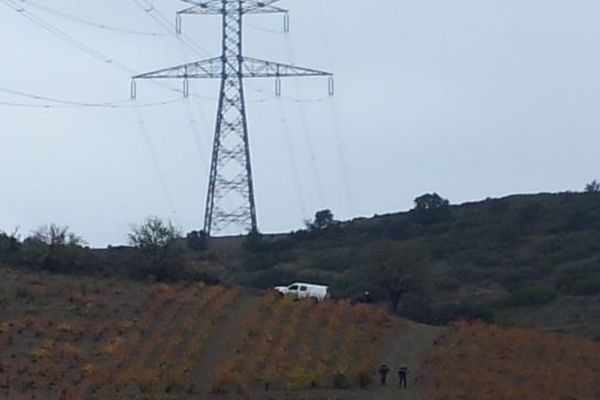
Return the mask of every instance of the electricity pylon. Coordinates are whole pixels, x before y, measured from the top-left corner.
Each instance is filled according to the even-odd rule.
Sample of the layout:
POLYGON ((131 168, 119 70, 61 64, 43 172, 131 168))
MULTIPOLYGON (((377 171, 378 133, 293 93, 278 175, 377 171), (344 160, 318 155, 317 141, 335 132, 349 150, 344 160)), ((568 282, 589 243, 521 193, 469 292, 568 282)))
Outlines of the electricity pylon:
POLYGON ((244 14, 275 13, 284 13, 284 31, 289 29, 288 11, 272 5, 281 0, 181 0, 192 6, 177 13, 177 31, 181 29, 181 16, 186 14, 207 15, 222 15, 222 55, 218 57, 134 76, 132 80, 176 78, 184 80, 184 95, 189 92, 188 79, 221 78, 221 84, 205 212, 204 230, 209 236, 215 232, 219 232, 232 224, 236 225, 247 231, 254 233, 258 231, 247 123, 246 108, 244 97, 243 78, 261 78, 272 77, 276 78, 276 94, 281 95, 281 77, 329 76, 329 95, 333 94, 333 79, 331 73, 274 62, 246 57, 242 54, 243 18, 244 14))

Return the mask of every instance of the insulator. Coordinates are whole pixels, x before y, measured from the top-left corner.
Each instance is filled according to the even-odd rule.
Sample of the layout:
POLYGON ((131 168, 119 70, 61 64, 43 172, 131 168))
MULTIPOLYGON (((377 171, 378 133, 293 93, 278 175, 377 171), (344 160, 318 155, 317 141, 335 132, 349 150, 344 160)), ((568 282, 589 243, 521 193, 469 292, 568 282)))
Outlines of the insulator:
POLYGON ((132 80, 131 82, 130 95, 132 100, 135 100, 137 97, 137 84, 136 80, 132 80))
POLYGON ((187 78, 183 80, 183 94, 184 98, 188 98, 189 96, 189 81, 187 78))
POLYGON ((277 97, 281 96, 282 91, 282 87, 281 80, 278 76, 275 81, 275 92, 277 97))
POLYGON ((180 35, 182 32, 182 18, 180 14, 177 14, 176 19, 176 34, 180 35))
POLYGON ((286 12, 284 14, 284 31, 285 33, 289 33, 290 31, 290 19, 289 14, 290 13, 286 12))
POLYGON ((334 77, 332 76, 330 76, 328 82, 328 92, 330 96, 333 96, 335 92, 335 84, 334 77))

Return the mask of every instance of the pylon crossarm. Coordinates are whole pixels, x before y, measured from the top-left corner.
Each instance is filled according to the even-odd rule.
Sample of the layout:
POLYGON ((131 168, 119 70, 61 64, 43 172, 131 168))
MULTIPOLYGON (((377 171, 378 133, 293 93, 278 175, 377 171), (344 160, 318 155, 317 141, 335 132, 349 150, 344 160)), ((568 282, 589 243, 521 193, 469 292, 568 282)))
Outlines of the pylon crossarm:
POLYGON ((272 6, 261 6, 263 7, 259 7, 246 9, 244 11, 245 14, 250 14, 277 13, 287 13, 290 11, 289 10, 278 7, 272 6))
POLYGON ((219 15, 223 13, 222 7, 220 3, 216 5, 211 5, 193 6, 183 10, 177 12, 177 15, 189 14, 204 15, 219 15))
POLYGON ((332 73, 317 70, 294 66, 294 65, 280 63, 244 57, 242 66, 243 70, 243 76, 246 77, 262 78, 269 77, 291 77, 314 76, 332 76, 332 73))
POLYGON ((139 79, 191 79, 214 78, 221 78, 222 68, 222 58, 219 57, 214 58, 164 69, 138 75, 133 77, 134 80, 139 79))
MULTIPOLYGON (((178 14, 205 14, 207 15, 222 14, 223 10, 223 4, 221 0, 181 0, 193 6, 178 12, 178 14)), ((286 12, 288 11, 271 5, 281 0, 244 0, 242 3, 242 13, 279 13, 286 12)))
MULTIPOLYGON (((212 7, 198 6, 194 6, 177 12, 178 15, 182 15, 186 14, 193 15, 219 15, 223 12, 221 7, 212 7)), ((262 6, 260 7, 252 7, 243 10, 244 15, 245 14, 282 13, 288 13, 289 11, 285 9, 279 7, 269 6, 262 6)))
MULTIPOLYGON (((222 70, 222 57, 218 57, 165 69, 155 71, 134 76, 133 79, 194 79, 221 78, 222 70)), ((324 76, 332 76, 332 73, 292 65, 245 57, 243 57, 242 70, 243 77, 248 78, 285 77, 324 76)))

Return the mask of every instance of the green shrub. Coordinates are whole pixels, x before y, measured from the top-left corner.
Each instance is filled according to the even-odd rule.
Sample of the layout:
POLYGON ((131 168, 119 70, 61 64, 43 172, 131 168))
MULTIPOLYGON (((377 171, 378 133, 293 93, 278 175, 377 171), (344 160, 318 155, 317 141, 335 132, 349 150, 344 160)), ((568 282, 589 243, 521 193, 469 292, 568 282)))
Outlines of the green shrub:
POLYGON ((295 272, 279 268, 275 268, 253 273, 248 273, 240 274, 234 278, 237 283, 263 289, 271 288, 275 286, 286 285, 295 281, 298 281, 298 274, 295 272))
POLYGON ((203 231, 190 231, 186 236, 186 244, 188 249, 195 251, 202 252, 208 249, 208 235, 203 231))
POLYGON ((553 289, 545 287, 537 287, 522 287, 513 289, 506 300, 506 305, 513 307, 522 307, 542 305, 547 304, 555 300, 557 296, 556 292, 553 289))
POLYGON ((576 296, 595 295, 600 295, 600 273, 594 264, 588 264, 580 267, 566 269, 557 276, 555 283, 555 288, 565 294, 576 296))
POLYGON ((329 252, 318 253, 312 261, 312 268, 319 270, 333 272, 342 272, 357 266, 358 264, 358 257, 352 249, 336 249, 329 252))

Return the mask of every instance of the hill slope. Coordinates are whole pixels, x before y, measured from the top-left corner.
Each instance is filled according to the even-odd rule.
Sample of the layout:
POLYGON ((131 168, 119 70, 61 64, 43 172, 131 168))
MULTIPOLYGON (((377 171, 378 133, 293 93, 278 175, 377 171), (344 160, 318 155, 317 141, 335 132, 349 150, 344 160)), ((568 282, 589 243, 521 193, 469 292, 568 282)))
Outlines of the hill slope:
POLYGON ((210 243, 208 251, 195 254, 197 264, 219 275, 225 281, 264 288, 297 280, 322 282, 331 286, 335 295, 349 298, 368 289, 378 301, 386 301, 386 296, 373 281, 373 270, 394 250, 400 258, 417 248, 426 258, 427 282, 425 291, 416 296, 404 296, 399 311, 401 315, 424 322, 443 323, 458 315, 476 316, 508 324, 513 323, 565 332, 573 332, 592 337, 600 335, 600 201, 600 195, 596 193, 564 193, 514 196, 449 207, 446 213, 429 218, 420 218, 414 211, 345 222, 323 230, 297 232, 287 235, 265 236, 261 239, 217 238, 210 243))
POLYGON ((289 389, 303 398, 330 398, 339 394, 335 387, 343 388, 344 398, 360 398, 387 399, 392 394, 372 386, 376 366, 384 361, 392 365, 401 361, 393 355, 403 354, 403 362, 419 363, 437 334, 437 329, 416 325, 391 318, 383 308, 331 301, 315 304, 311 301, 296 301, 267 292, 259 297, 236 288, 196 284, 171 286, 162 284, 147 285, 125 281, 74 278, 55 275, 24 273, 0 267, 2 319, 0 323, 0 397, 14 399, 125 399, 133 398, 161 399, 229 397, 282 398, 289 389), (361 384, 375 388, 367 392, 353 393, 361 384))
POLYGON ((280 297, 268 292, 258 294, 222 286, 145 284, 127 281, 92 279, 20 272, 0 266, 0 397, 12 399, 185 399, 398 400, 416 400, 525 398, 535 400, 600 397, 600 344, 590 340, 517 328, 502 328, 479 323, 455 323, 444 329, 422 325, 389 316, 383 308, 360 304, 352 306, 348 301, 328 301, 317 304, 280 297), (376 368, 381 362, 392 366, 391 384, 383 387, 376 383, 376 368), (394 382, 394 369, 403 365, 410 367, 409 388, 401 389, 394 382))

